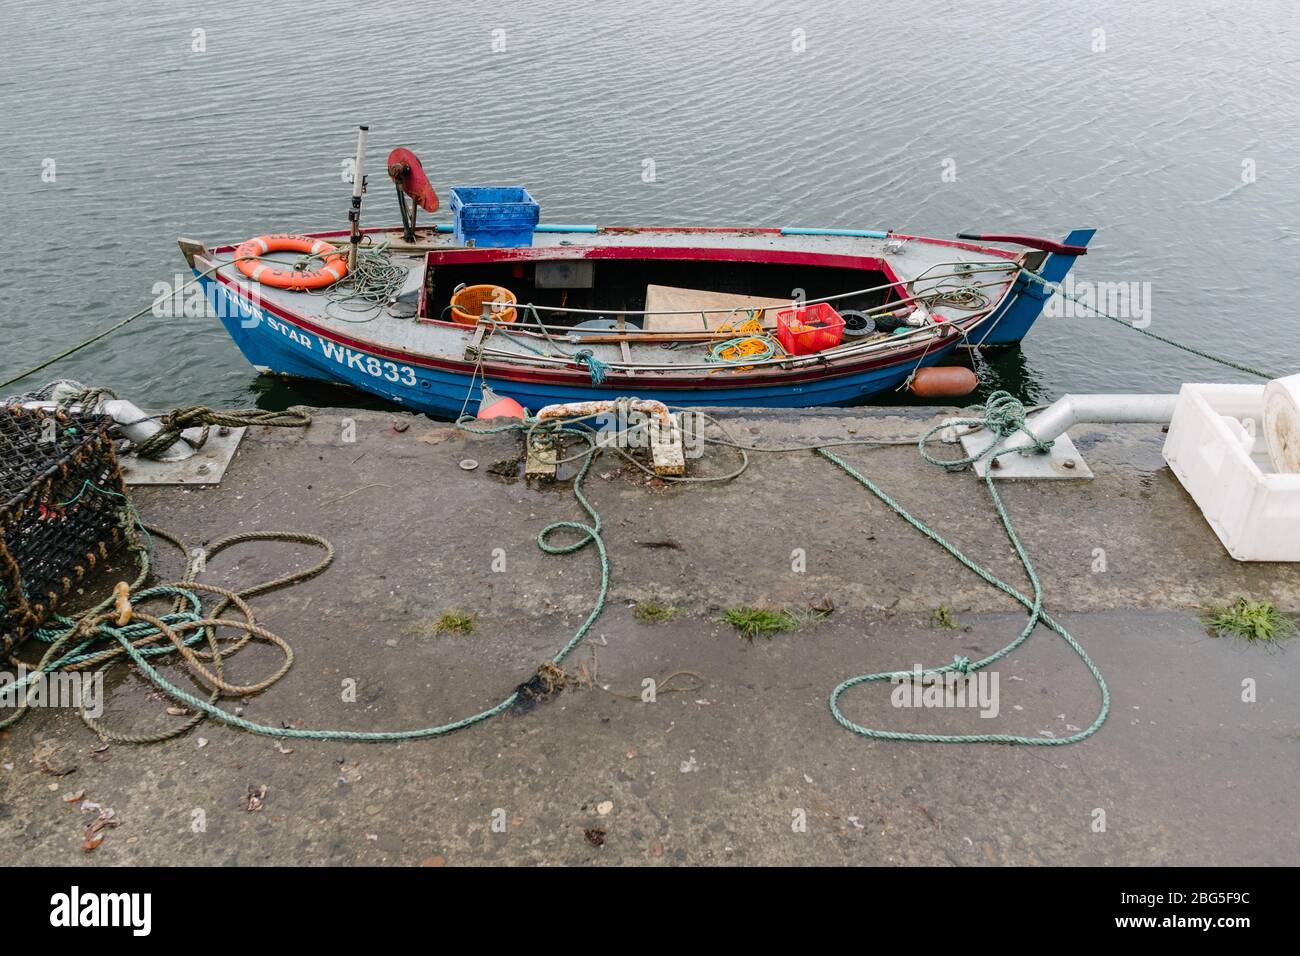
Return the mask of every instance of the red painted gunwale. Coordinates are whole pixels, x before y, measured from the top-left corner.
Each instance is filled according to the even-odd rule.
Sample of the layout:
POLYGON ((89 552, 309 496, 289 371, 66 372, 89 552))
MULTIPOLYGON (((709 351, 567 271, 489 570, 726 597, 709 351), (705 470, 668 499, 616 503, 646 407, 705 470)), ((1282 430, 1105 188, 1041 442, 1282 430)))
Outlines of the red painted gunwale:
MULTIPOLYGON (((466 249, 432 250, 426 253, 425 266, 480 264, 486 262, 526 262, 570 260, 624 260, 755 262, 780 265, 797 265, 881 271, 889 283, 899 283, 900 279, 887 261, 878 257, 856 256, 775 249, 739 249, 708 247, 612 246, 576 246, 496 249, 466 249)), ((463 327, 449 320, 421 318, 421 322, 454 327, 463 327)), ((539 335, 521 327, 516 334, 539 335)))
MULTIPOLYGON (((659 233, 768 235, 780 236, 782 232, 781 228, 765 227, 710 227, 688 226, 597 226, 598 234, 659 233)), ((1018 258, 1022 253, 960 240, 951 240, 900 233, 889 231, 889 239, 920 242, 985 254, 1011 260, 1018 258)), ((361 228, 362 235, 386 235, 399 236, 403 233, 401 227, 381 226, 361 228)), ((349 229, 340 229, 302 234, 314 238, 339 238, 349 235, 349 229)), ((210 251, 218 253, 230 253, 239 243, 235 242, 215 247, 210 251)), ((416 234, 425 238, 439 234, 426 227, 417 227, 416 234)), ((591 233, 571 233, 575 235, 591 235, 591 233)), ((551 235, 562 235, 565 233, 551 233, 551 235)))
MULTIPOLYGON (((858 362, 834 364, 830 361, 798 371, 764 372, 731 372, 726 375, 704 375, 694 372, 678 375, 658 373, 652 381, 655 389, 689 389, 788 384, 826 379, 919 359, 928 352, 925 344, 903 351, 893 351, 858 362)), ((318 325, 302 315, 261 299, 256 305, 300 329, 341 345, 417 367, 436 369, 467 375, 474 374, 475 362, 438 359, 420 353, 387 347, 368 340, 355 338, 318 325)), ((589 385, 589 374, 584 368, 544 370, 508 363, 485 361, 482 367, 484 375, 503 380, 576 386, 589 385)), ((625 385, 634 389, 650 384, 645 375, 633 376, 612 368, 606 379, 606 387, 625 385)), ((244 286, 218 274, 215 279, 246 298, 244 286)), ((935 351, 936 346, 930 342, 928 351, 935 351)))
MULTIPOLYGON (((587 246, 576 245, 486 249, 430 249, 426 254, 426 264, 531 261, 562 259, 641 259, 764 262, 883 271, 890 283, 900 281, 887 261, 878 257, 808 252, 803 250, 644 246, 587 246)), ((658 372, 653 376, 653 388, 686 390, 796 384, 833 378, 916 360, 933 351, 946 348, 948 343, 928 342, 903 351, 891 351, 857 361, 827 359, 799 370, 754 371, 711 375, 694 371, 677 374, 658 372)), ((302 314, 257 296, 252 285, 216 272, 213 277, 243 298, 255 301, 258 307, 305 331, 350 348, 417 366, 465 375, 475 374, 476 363, 436 357, 353 337, 321 325, 302 314)), ((589 372, 577 363, 573 369, 541 369, 514 363, 485 359, 481 373, 499 380, 570 386, 590 386, 589 372)), ((606 231, 779 234, 780 229, 750 229, 730 227, 601 227, 606 231)), ((1018 253, 961 242, 891 234, 891 238, 921 241, 1015 259, 1018 253)), ((651 383, 646 374, 633 375, 611 368, 604 387, 644 387, 651 383)), ((307 234, 313 238, 334 238, 348 235, 347 229, 307 234)), ((365 234, 401 234, 389 226, 364 229, 365 234)), ((953 328, 968 327, 981 320, 987 312, 973 315, 953 328)), ((213 248, 212 253, 231 253, 235 243, 213 248)), ((210 259, 195 257, 204 270, 216 265, 210 259)))

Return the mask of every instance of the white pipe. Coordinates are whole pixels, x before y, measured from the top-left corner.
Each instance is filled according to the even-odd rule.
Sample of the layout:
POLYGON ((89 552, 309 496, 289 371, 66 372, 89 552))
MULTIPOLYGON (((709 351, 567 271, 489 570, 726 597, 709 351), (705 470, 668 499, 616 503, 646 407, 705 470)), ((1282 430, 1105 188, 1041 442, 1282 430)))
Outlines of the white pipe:
POLYGON ((1077 423, 1107 424, 1114 423, 1170 423, 1178 394, 1081 394, 1064 396, 1045 409, 1028 418, 1024 428, 1012 434, 999 444, 999 448, 1006 451, 1035 448, 1034 437, 1042 441, 1052 440, 1060 436, 1077 423))
MULTIPOLYGON (((102 400, 89 408, 82 405, 65 406, 68 411, 107 415, 115 421, 114 432, 137 444, 150 438, 163 429, 159 422, 128 401, 117 399, 102 400)), ((156 460, 172 462, 191 458, 197 450, 189 442, 179 438, 156 460)), ((24 408, 54 411, 62 407, 56 402, 24 402, 24 408)))
MULTIPOLYGON (((95 410, 99 413, 111 416, 116 423, 118 432, 124 437, 137 444, 150 438, 163 429, 156 419, 150 417, 131 402, 121 399, 102 401, 95 410)), ((164 461, 175 461, 187 459, 195 454, 195 448, 188 442, 178 438, 157 460, 164 461)))

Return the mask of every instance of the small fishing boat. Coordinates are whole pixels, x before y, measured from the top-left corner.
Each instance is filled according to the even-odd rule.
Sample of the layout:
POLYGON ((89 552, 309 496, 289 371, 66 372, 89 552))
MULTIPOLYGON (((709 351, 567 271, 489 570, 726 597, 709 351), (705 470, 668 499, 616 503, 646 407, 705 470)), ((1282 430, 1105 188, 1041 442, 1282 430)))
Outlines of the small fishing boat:
POLYGON ((361 229, 365 131, 360 138, 349 228, 215 245, 182 238, 179 245, 229 334, 248 360, 262 372, 344 384, 419 411, 449 418, 478 409, 484 386, 529 408, 633 395, 677 406, 797 407, 850 404, 882 391, 910 385, 918 394, 957 395, 975 384, 952 383, 934 368, 960 347, 996 347, 1019 343, 1037 318, 1050 291, 1042 282, 1060 283, 1095 231, 1077 229, 1060 241, 1017 235, 960 235, 955 239, 928 238, 895 231, 814 228, 654 227, 542 224, 533 198, 521 187, 454 187, 454 223, 416 225, 416 208, 437 209, 437 197, 410 151, 396 149, 388 159, 403 224, 361 229))

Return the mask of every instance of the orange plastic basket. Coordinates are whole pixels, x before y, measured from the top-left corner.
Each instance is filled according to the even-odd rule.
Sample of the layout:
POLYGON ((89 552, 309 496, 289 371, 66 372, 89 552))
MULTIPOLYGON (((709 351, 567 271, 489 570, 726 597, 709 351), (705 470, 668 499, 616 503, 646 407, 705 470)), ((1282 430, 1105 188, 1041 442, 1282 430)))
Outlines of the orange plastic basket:
POLYGON ((465 286, 451 297, 451 316, 454 321, 461 324, 476 325, 479 321, 485 304, 498 306, 489 313, 496 322, 513 322, 516 318, 516 311, 513 307, 517 302, 515 295, 509 290, 499 286, 489 284, 465 286))
POLYGON ((776 313, 777 337, 782 347, 791 355, 803 355, 822 351, 839 345, 842 339, 844 324, 842 316, 827 303, 817 303, 806 307, 781 310, 776 313))

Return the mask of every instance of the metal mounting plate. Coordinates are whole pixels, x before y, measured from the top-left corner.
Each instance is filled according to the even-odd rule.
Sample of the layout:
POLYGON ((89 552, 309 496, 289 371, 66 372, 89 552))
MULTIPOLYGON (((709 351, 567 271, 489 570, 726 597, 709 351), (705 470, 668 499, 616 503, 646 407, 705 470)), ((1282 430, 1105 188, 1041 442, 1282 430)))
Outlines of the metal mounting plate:
MULTIPOLYGON (((994 479, 1093 479, 1093 474, 1067 434, 1062 434, 1056 440, 1047 454, 1034 451, 1005 455, 997 459, 997 466, 990 471, 994 479)), ((988 449, 998 438, 994 433, 984 428, 959 437, 966 456, 978 455, 988 449)), ((975 464, 974 471, 982 478, 985 474, 989 464, 986 459, 975 464)))
MULTIPOLYGON (((192 457, 177 461, 157 461, 130 454, 122 456, 123 477, 127 485, 161 485, 165 484, 210 485, 219 483, 231 461, 247 427, 231 427, 225 435, 219 434, 220 429, 212 427, 206 442, 192 457)), ((197 437, 198 430, 186 430, 185 435, 197 437)))

